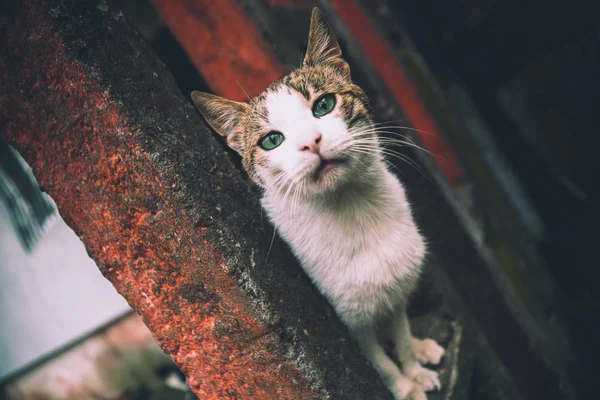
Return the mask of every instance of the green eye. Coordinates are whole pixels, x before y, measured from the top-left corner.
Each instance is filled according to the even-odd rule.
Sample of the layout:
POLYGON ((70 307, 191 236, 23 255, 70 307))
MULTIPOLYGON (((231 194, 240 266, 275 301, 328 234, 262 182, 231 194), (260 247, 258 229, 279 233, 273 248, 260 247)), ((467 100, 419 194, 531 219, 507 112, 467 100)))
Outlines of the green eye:
POLYGON ((312 112, 315 117, 320 117, 324 116, 332 111, 335 106, 336 102, 336 98, 334 94, 325 94, 315 101, 313 105, 312 112))
POLYGON ((279 146, 285 139, 282 133, 277 131, 271 131, 260 139, 258 144, 262 149, 267 150, 271 150, 279 146))

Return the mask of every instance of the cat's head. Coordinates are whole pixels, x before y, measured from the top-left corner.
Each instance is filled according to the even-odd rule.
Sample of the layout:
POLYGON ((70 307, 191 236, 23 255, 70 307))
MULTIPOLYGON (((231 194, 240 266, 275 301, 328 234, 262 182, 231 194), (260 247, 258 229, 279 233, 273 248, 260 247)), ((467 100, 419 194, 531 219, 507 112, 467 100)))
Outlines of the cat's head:
POLYGON ((302 66, 268 87, 263 93, 247 102, 236 102, 202 92, 192 92, 192 99, 208 123, 226 139, 227 144, 241 155, 245 170, 254 181, 265 188, 286 192, 292 187, 301 187, 304 193, 318 193, 333 190, 361 175, 377 156, 376 138, 374 134, 369 102, 364 92, 351 81, 349 66, 343 59, 339 44, 320 10, 315 8, 312 14, 307 49, 302 66))

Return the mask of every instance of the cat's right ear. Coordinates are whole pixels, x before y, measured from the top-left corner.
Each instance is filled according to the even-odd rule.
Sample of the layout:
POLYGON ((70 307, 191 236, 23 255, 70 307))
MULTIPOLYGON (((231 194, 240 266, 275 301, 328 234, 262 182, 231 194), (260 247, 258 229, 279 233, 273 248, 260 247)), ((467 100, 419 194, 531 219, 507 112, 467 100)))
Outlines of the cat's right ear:
POLYGON ((329 25, 323 13, 319 8, 315 7, 312 12, 307 47, 303 62, 303 66, 329 65, 338 69, 346 78, 350 79, 350 69, 348 64, 342 57, 342 52, 338 42, 333 31, 329 25))
POLYGON ((240 154, 243 146, 241 134, 235 129, 238 124, 250 107, 246 104, 230 100, 204 92, 194 91, 191 95, 192 100, 205 119, 214 130, 226 139, 227 145, 240 154))

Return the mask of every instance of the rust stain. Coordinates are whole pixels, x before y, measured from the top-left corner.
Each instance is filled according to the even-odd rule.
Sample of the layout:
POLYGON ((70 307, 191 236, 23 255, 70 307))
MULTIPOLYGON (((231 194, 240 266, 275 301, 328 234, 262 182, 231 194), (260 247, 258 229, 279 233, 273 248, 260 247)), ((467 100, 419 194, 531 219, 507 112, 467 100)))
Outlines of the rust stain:
MULTIPOLYGON (((304 399, 315 398, 297 369, 280 358, 278 343, 253 313, 235 279, 221 268, 226 262, 185 214, 176 209, 176 201, 169 193, 170 185, 153 164, 148 153, 135 141, 140 132, 133 131, 108 91, 102 89, 97 73, 92 74, 66 51, 62 40, 53 30, 52 22, 26 0, 19 7, 17 15, 0 21, 0 29, 5 45, 0 48, 0 122, 2 133, 31 166, 42 188, 52 196, 66 222, 79 236, 103 273, 142 317, 164 350, 169 353, 187 377, 189 385, 201 399, 304 399)), ((260 61, 252 73, 259 74, 267 68, 260 61)), ((212 40, 222 34, 218 29, 204 40, 212 40)), ((175 8, 183 12, 189 9, 169 2, 175 8)), ((256 66, 255 60, 249 52, 246 56, 256 66)), ((225 73, 220 85, 231 77, 225 73)), ((223 61, 215 55, 215 66, 223 61)), ((180 20, 182 31, 188 25, 180 20)), ((274 78, 266 73, 265 82, 274 78)))

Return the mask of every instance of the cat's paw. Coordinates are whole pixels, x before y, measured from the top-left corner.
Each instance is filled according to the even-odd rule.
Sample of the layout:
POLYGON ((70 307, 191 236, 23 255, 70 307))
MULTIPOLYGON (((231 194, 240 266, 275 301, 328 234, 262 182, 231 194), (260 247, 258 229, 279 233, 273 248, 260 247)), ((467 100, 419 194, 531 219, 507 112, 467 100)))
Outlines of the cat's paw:
POLYGON ((413 400, 413 398, 409 397, 412 392, 416 389, 419 389, 414 382, 410 380, 403 376, 398 378, 390 389, 394 396, 395 400, 413 400))
POLYGON ((408 400, 427 400, 427 397, 424 391, 420 386, 416 385, 415 385, 413 389, 406 398, 408 400))
POLYGON ((412 338, 411 341, 411 346, 416 358, 419 363, 424 364, 430 364, 435 365, 439 364, 441 360, 445 353, 444 348, 438 344, 435 340, 427 338, 423 340, 412 338))
POLYGON ((417 385, 421 387, 424 391, 441 390, 441 385, 438 374, 437 372, 427 369, 423 367, 420 364, 416 363, 406 370, 406 376, 410 379, 417 385))

